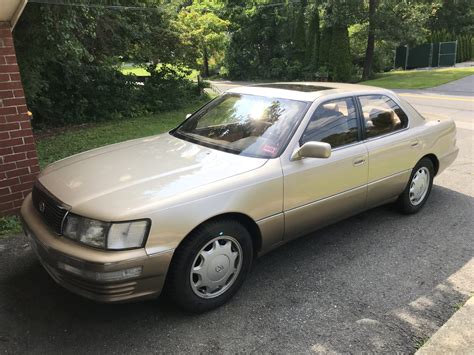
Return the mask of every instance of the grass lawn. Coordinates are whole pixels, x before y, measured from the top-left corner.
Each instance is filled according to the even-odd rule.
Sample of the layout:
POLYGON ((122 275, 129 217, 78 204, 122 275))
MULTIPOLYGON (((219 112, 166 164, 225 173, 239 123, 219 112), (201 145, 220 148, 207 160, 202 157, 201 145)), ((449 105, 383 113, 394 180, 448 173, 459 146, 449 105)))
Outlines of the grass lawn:
MULTIPOLYGON (((123 67, 120 69, 121 73, 126 75, 131 74, 139 76, 150 76, 150 73, 143 68, 144 67, 134 66, 126 66, 128 67, 123 67)), ((188 79, 193 80, 197 80, 197 77, 199 73, 200 72, 192 68, 191 74, 187 76, 188 79)))
POLYGON ((417 89, 428 88, 438 86, 470 75, 474 75, 474 67, 469 68, 448 68, 429 70, 417 70, 399 71, 377 74, 375 79, 362 82, 360 84, 370 85, 390 89, 417 89))
POLYGON ((127 75, 131 74, 139 76, 150 76, 150 73, 145 69, 141 67, 125 67, 119 70, 123 73, 121 74, 127 75))
POLYGON ((57 160, 91 149, 110 144, 128 140, 157 134, 168 131, 185 119, 186 114, 194 112, 208 100, 208 98, 204 98, 178 110, 124 120, 100 123, 81 126, 66 127, 60 132, 54 132, 51 136, 45 132, 35 132, 37 135, 37 149, 41 168, 57 160))

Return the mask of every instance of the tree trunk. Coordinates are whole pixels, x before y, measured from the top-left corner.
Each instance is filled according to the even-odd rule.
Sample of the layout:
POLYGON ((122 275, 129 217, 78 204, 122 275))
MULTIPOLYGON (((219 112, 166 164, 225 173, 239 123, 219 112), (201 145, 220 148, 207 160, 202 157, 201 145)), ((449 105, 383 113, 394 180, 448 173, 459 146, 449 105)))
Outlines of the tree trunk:
POLYGON ((304 64, 305 58, 306 43, 305 18, 305 13, 307 4, 307 0, 301 0, 298 15, 296 22, 294 42, 295 47, 294 51, 295 57, 301 64, 304 64))
POLYGON ((306 38, 307 40, 306 49, 306 55, 305 64, 309 66, 313 70, 317 70, 317 58, 316 58, 318 51, 317 47, 319 42, 319 9, 317 3, 317 1, 311 10, 311 16, 309 21, 307 34, 306 38))
POLYGON ((365 57, 364 64, 362 79, 365 80, 369 79, 372 71, 372 67, 374 54, 375 38, 375 17, 377 2, 376 0, 369 0, 369 24, 367 44, 366 53, 365 57))
POLYGON ((206 46, 203 51, 203 57, 204 73, 204 77, 209 77, 209 61, 208 54, 206 46))

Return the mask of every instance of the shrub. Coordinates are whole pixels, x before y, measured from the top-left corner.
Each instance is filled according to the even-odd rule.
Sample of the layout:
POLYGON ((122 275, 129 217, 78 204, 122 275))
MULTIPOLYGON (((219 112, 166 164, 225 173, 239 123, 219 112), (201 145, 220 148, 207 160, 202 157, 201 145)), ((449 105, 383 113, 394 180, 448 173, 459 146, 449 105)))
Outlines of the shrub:
POLYGON ((147 111, 153 112, 176 109, 191 99, 199 96, 202 88, 186 78, 189 72, 169 65, 161 65, 158 69, 151 72, 151 75, 143 87, 139 88, 139 97, 144 109, 147 111))
POLYGON ((35 127, 56 126, 117 118, 135 113, 139 107, 136 102, 136 89, 129 77, 123 75, 112 68, 106 68, 92 64, 88 65, 69 66, 56 63, 50 65, 43 77, 45 84, 37 95, 27 95, 28 106, 33 113, 33 123, 35 127))
POLYGON ((75 7, 28 4, 14 31, 15 42, 28 106, 33 113, 33 126, 38 127, 47 127, 86 122, 109 120, 136 115, 146 111, 160 111, 175 108, 181 103, 198 95, 199 91, 197 85, 186 79, 186 73, 181 69, 185 54, 167 12, 160 9, 145 11, 110 10, 98 7, 75 7), (118 70, 123 61, 142 63, 172 63, 174 66, 161 64, 159 70, 155 71, 155 66, 150 65, 151 79, 144 85, 137 85, 136 77, 124 75, 118 70))

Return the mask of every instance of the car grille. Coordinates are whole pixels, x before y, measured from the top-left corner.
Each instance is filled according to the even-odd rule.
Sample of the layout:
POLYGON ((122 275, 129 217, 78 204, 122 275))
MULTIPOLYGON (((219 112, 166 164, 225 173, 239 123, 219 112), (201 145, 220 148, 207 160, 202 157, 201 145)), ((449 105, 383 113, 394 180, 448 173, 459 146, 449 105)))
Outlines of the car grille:
POLYGON ((46 224, 56 232, 56 233, 61 234, 63 221, 68 211, 68 208, 58 200, 46 191, 43 187, 38 184, 35 184, 32 191, 32 198, 33 204, 35 208, 42 217, 46 224))

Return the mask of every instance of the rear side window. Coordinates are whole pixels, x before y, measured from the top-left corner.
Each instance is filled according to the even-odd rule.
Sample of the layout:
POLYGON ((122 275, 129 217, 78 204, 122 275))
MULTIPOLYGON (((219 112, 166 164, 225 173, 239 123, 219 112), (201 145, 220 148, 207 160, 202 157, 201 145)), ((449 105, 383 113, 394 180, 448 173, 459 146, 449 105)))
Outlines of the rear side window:
POLYGON ((365 122, 366 136, 368 138, 375 137, 390 133, 408 127, 408 117, 398 105, 391 99, 387 96, 383 95, 366 95, 359 98, 365 122))
POLYGON ((300 141, 300 146, 309 141, 317 141, 329 143, 334 148, 353 143, 358 141, 358 120, 353 98, 345 98, 326 102, 318 106, 311 119, 300 141))

